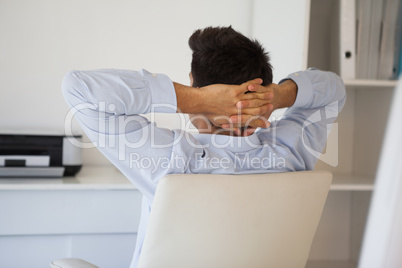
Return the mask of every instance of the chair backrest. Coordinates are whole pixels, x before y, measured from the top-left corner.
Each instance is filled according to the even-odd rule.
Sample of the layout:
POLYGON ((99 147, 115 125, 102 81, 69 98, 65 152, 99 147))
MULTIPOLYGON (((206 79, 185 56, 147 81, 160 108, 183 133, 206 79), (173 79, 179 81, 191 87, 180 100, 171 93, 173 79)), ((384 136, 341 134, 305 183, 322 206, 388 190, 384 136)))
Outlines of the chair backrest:
POLYGON ((174 268, 195 267, 231 267, 305 267, 312 242, 332 180, 332 174, 325 171, 306 171, 300 172, 243 175, 183 174, 168 175, 160 181, 155 196, 138 267, 170 267, 174 268))

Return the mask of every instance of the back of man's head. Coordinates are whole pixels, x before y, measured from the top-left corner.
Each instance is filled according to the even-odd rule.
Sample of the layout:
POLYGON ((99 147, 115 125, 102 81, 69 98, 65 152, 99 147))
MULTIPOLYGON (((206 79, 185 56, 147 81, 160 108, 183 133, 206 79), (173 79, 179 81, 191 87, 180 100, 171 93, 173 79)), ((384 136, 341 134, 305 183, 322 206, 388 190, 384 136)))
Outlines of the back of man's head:
POLYGON ((249 80, 256 78, 263 78, 263 85, 268 85, 272 83, 272 68, 270 63, 268 54, 257 40, 251 40, 240 33, 234 30, 230 27, 208 27, 204 29, 196 30, 189 39, 189 45, 193 52, 192 57, 191 70, 193 78, 193 87, 201 87, 216 83, 225 84, 241 84, 249 80))

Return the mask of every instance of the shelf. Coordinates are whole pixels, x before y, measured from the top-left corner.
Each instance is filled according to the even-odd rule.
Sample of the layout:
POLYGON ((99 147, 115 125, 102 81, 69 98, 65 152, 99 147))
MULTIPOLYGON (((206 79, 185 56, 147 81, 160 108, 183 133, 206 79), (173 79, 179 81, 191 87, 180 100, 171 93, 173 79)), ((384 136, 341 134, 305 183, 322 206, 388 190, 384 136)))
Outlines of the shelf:
POLYGON ((51 178, 0 178, 0 190, 136 190, 135 186, 129 181, 128 181, 124 175, 113 166, 105 167, 98 167, 90 166, 92 167, 85 166, 75 177, 51 178))
POLYGON ((398 83, 398 80, 373 80, 361 79, 347 80, 348 79, 344 80, 344 83, 346 87, 356 88, 360 89, 361 88, 377 88, 379 87, 392 89, 396 87, 398 83))
POLYGON ((374 177, 370 176, 354 175, 345 174, 347 175, 341 174, 334 174, 332 183, 330 189, 332 191, 372 191, 374 188, 374 177))
POLYGON ((357 266, 356 264, 346 261, 308 261, 306 267, 307 268, 356 268, 357 266))

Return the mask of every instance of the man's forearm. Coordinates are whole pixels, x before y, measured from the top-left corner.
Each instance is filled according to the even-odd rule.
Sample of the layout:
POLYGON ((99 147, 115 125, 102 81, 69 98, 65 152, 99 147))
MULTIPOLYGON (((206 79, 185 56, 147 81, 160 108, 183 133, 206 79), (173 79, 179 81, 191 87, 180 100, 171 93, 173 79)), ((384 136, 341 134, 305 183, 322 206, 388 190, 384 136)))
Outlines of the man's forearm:
POLYGON ((289 79, 283 82, 276 87, 274 92, 275 100, 273 104, 274 105, 274 109, 287 108, 293 106, 296 100, 298 89, 297 85, 293 80, 289 79))
POLYGON ((173 82, 173 83, 176 94, 177 104, 177 112, 193 114, 214 114, 218 116, 228 116, 239 113, 236 107, 236 103, 244 97, 247 90, 247 84, 237 85, 227 85, 219 84, 211 85, 200 88, 196 88, 173 82))
POLYGON ((201 113, 203 112, 202 103, 202 95, 199 89, 197 88, 187 86, 177 83, 173 82, 176 94, 177 102, 177 112, 182 113, 194 114, 201 113))

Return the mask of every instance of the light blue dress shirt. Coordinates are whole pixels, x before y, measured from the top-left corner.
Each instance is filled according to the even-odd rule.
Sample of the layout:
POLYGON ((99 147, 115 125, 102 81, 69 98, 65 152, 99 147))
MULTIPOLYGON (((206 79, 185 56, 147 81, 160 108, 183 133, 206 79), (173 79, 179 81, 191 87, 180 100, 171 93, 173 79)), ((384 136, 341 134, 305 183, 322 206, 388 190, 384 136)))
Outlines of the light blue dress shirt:
POLYGON ((239 137, 205 134, 191 134, 182 130, 172 130, 160 128, 146 119, 140 114, 157 113, 175 113, 177 109, 176 95, 172 81, 165 75, 151 73, 145 70, 136 71, 105 69, 90 71, 71 71, 65 76, 62 86, 64 96, 70 107, 74 110, 76 118, 87 135, 105 156, 143 193, 142 212, 134 256, 131 267, 136 267, 138 262, 155 191, 159 180, 167 174, 176 173, 207 173, 230 174, 261 173, 307 170, 313 169, 320 154, 324 148, 332 124, 345 103, 346 96, 343 82, 336 74, 312 69, 291 74, 286 79, 292 79, 298 86, 297 98, 293 106, 287 110, 282 119, 271 123, 271 128, 261 129, 256 133, 248 137, 239 137))

